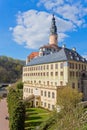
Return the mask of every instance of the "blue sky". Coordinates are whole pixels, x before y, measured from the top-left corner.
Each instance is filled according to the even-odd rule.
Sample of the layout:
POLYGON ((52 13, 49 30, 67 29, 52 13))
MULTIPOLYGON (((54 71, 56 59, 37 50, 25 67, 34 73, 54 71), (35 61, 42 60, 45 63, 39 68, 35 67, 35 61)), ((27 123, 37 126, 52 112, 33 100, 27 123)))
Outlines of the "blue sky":
POLYGON ((87 57, 87 0, 78 0, 80 1, 72 0, 0 0, 0 55, 3 55, 19 59, 26 59, 27 55, 28 55, 33 51, 37 51, 39 47, 48 43, 49 43, 49 34, 52 15, 54 13, 56 18, 56 22, 58 33, 58 45, 61 46, 65 43, 67 48, 71 48, 76 47, 76 50, 82 55, 86 57, 87 57))

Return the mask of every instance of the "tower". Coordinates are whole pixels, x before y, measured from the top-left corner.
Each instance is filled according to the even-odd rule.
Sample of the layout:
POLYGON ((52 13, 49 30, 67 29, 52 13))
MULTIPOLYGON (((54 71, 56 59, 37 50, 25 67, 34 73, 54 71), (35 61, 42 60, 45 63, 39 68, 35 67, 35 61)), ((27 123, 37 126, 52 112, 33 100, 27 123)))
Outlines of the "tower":
POLYGON ((57 45, 57 36, 58 38, 57 33, 57 29, 55 20, 54 13, 53 15, 51 25, 50 31, 49 44, 51 45, 52 44, 57 45))

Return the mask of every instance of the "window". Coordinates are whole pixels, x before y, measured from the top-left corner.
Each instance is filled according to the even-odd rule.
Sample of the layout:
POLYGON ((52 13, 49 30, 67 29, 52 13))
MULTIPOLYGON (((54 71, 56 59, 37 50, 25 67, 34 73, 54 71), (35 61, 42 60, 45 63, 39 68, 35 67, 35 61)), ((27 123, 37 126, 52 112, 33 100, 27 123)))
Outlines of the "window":
POLYGON ((73 81, 72 86, 73 90, 75 87, 75 83, 73 81))
POLYGON ((43 67, 45 71, 45 64, 43 67))
POLYGON ((78 88, 80 88, 80 83, 78 83, 78 88))
POLYGON ((74 63, 70 63, 69 65, 71 69, 74 69, 74 63))
POLYGON ((52 92, 52 98, 55 98, 55 94, 56 93, 52 92))
POLYGON ((82 65, 82 71, 83 69, 83 63, 82 65))
POLYGON ((41 96, 43 96, 43 91, 41 89, 41 96))
POLYGON ((54 109, 54 105, 52 105, 52 109, 54 109))
POLYGON ((42 71, 42 67, 41 65, 41 69, 42 71))
POLYGON ((84 65, 84 70, 86 70, 86 65, 84 65))
POLYGON ((55 76, 58 76, 58 72, 55 72, 55 76))
POLYGON ((45 82, 42 83, 45 85, 45 82))
POLYGON ((70 77, 74 76, 73 77, 75 76, 75 72, 74 71, 70 71, 70 77))
POLYGON ((50 108, 50 104, 48 104, 48 108, 50 108))
POLYGON ((44 71, 43 76, 45 76, 45 72, 44 71))
POLYGON ((47 76, 49 76, 49 72, 47 72, 47 76))
POLYGON ((53 85, 53 82, 51 82, 51 85, 53 85))
POLYGON ((73 73, 73 78, 75 76, 75 72, 73 70, 72 75, 73 73))
POLYGON ((72 69, 74 69, 74 63, 72 63, 72 69))
POLYGON ((46 98, 46 92, 45 90, 44 95, 46 98))
POLYGON ((58 64, 55 64, 55 69, 58 69, 58 64))
POLYGON ((39 84, 41 84, 41 81, 39 81, 39 84))
POLYGON ((33 93, 33 89, 31 89, 31 93, 33 93))
POLYGON ((79 75, 78 71, 77 73, 76 71, 76 77, 80 76, 79 75))
POLYGON ((76 63, 76 68, 77 70, 78 66, 76 63))
POLYGON ((44 107, 46 107, 46 101, 44 104, 44 107))
POLYGON ((38 101, 36 101, 36 106, 38 106, 38 101))
POLYGON ((60 63, 60 68, 63 68, 63 63, 60 63))
POLYGON ((28 70, 29 72, 29 67, 28 70))
POLYGON ((61 71, 60 74, 60 76, 63 76, 63 71, 61 71))
POLYGON ((63 81, 60 81, 60 85, 63 86, 63 81))
POLYGON ((51 72, 51 76, 53 76, 53 72, 51 72))
POLYGON ((47 81, 47 85, 49 85, 49 81, 47 81))
POLYGON ((41 106, 43 106, 43 102, 41 102, 41 106))
POLYGON ((72 77, 72 71, 70 71, 70 77, 72 77))
POLYGON ((42 77, 42 72, 41 75, 42 77))
POLYGON ((47 69, 49 69, 49 65, 47 65, 47 69))
POLYGON ((51 69, 53 69, 53 64, 51 64, 51 69))
POLYGON ((57 85, 57 82, 55 82, 55 85, 57 85))
POLYGON ((28 91, 29 91, 30 94, 30 87, 28 91))
POLYGON ((48 97, 50 97, 50 92, 48 92, 48 97))
POLYGON ((79 63, 79 70, 81 68, 79 63))

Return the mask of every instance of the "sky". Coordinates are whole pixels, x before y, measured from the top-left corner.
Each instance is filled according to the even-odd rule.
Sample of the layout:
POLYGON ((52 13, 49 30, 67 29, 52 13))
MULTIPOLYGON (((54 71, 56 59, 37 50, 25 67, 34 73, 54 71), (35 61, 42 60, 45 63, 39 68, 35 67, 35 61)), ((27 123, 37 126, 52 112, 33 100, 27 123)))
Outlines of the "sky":
POLYGON ((63 46, 61 45, 65 44, 67 48, 71 49, 75 47, 78 53, 85 57, 87 57, 87 0, 37 0, 0 0, 0 56, 2 55, 11 57, 17 59, 25 60, 28 55, 32 52, 37 51, 40 47, 49 43, 50 25, 51 27, 52 14, 54 14, 56 21, 58 36, 58 46, 63 46))

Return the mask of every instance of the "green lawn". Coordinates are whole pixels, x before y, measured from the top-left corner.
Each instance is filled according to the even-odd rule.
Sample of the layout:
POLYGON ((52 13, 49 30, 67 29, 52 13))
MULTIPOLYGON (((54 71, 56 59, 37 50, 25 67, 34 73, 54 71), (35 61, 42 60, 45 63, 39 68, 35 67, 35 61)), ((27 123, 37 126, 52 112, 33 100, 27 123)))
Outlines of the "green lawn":
POLYGON ((50 112, 44 109, 40 108, 27 108, 26 111, 26 115, 25 126, 25 130, 33 130, 43 122, 47 120, 49 118, 50 112))

